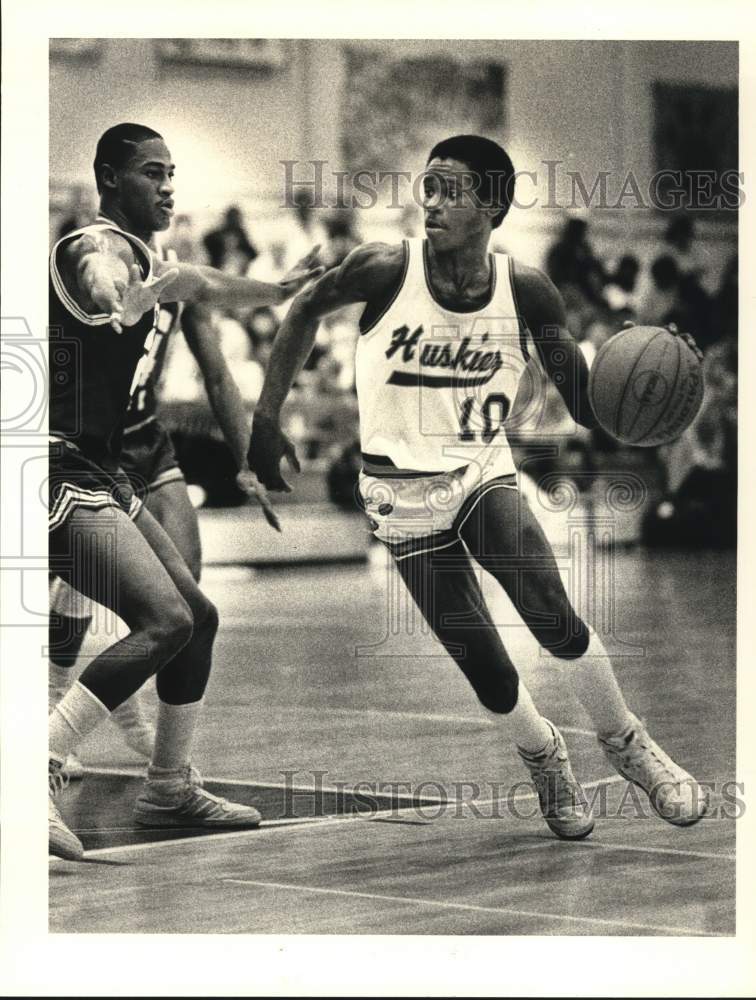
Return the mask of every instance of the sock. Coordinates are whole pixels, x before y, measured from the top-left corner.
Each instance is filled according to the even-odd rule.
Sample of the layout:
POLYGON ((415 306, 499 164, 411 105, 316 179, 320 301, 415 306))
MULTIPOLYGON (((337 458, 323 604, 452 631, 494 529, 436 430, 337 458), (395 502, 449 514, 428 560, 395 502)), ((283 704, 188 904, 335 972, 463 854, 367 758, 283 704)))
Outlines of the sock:
POLYGON ((174 705, 159 701, 155 741, 151 763, 151 767, 172 771, 186 767, 190 762, 192 742, 203 701, 199 701, 193 703, 174 705))
POLYGON ((590 638, 588 648, 583 656, 563 663, 563 668, 570 676, 578 697, 588 713, 599 737, 613 737, 625 733, 635 724, 614 674, 610 659, 600 638, 593 629, 589 629, 590 638))
POLYGON ((49 712, 51 712, 57 703, 62 693, 66 692, 70 686, 73 676, 73 672, 68 668, 62 667, 49 660, 48 687, 48 698, 49 712))
POLYGON ((50 754, 56 758, 65 758, 83 738, 93 731, 101 721, 109 715, 109 711, 92 692, 77 680, 49 715, 48 726, 48 741, 50 754))
POLYGON ((519 748, 530 754, 536 754, 544 750, 553 738, 553 733, 547 721, 539 713, 526 686, 520 678, 518 686, 518 698, 514 709, 508 713, 497 713, 484 709, 489 718, 496 720, 501 725, 519 748))

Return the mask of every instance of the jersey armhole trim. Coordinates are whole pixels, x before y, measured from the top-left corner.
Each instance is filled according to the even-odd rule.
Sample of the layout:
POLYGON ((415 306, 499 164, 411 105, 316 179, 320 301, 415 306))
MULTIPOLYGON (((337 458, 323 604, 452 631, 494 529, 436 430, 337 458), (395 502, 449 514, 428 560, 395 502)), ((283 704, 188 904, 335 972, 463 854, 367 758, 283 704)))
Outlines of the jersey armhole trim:
POLYGON ((396 301, 405 284, 409 266, 410 253, 407 239, 402 239, 403 257, 403 264, 401 276, 393 293, 388 301, 375 318, 371 319, 369 323, 363 328, 363 322, 365 315, 369 308, 369 304, 366 305, 360 318, 359 323, 360 336, 364 336, 371 332, 386 315, 396 301))
POLYGON ((144 262, 147 270, 145 281, 151 277, 153 271, 151 254, 148 247, 139 239, 123 231, 118 227, 108 221, 103 221, 80 229, 68 234, 57 242, 50 253, 50 275, 55 292, 59 300, 66 310, 76 319, 88 326, 101 326, 110 324, 110 314, 100 313, 89 314, 79 305, 66 288, 58 268, 57 259, 57 254, 64 243, 86 234, 87 229, 110 230, 126 238, 132 247, 146 258, 144 262))
POLYGON ((88 326, 99 326, 108 324, 110 320, 110 315, 103 313, 89 314, 81 308, 65 287, 57 265, 57 253, 60 246, 56 246, 53 250, 50 261, 50 274, 54 290, 59 300, 66 310, 77 320, 88 326))
POLYGON ((514 261, 511 255, 508 258, 508 264, 510 281, 510 285, 518 323, 520 348, 524 359, 527 365, 531 359, 527 343, 527 338, 528 328, 523 316, 518 300, 515 283, 514 265, 514 261))

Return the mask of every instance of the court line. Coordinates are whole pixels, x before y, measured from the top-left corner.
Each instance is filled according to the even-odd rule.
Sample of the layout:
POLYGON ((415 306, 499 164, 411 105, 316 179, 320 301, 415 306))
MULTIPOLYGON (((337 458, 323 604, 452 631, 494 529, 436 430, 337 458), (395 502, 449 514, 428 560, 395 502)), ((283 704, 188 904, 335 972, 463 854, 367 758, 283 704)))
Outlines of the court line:
MULTIPOLYGON (((381 792, 376 789, 367 790, 364 788, 356 790, 354 785, 348 786, 323 785, 316 788, 312 786, 250 779, 218 778, 203 776, 203 782, 244 787, 254 786, 264 788, 288 789, 294 792, 308 793, 314 795, 322 792, 357 796, 391 798, 391 791, 381 792)), ((145 777, 145 768, 133 767, 120 768, 104 766, 98 767, 90 767, 84 764, 86 773, 93 774, 133 777, 145 777)), ((422 794, 419 798, 425 802, 441 804, 445 803, 454 804, 458 801, 452 797, 444 797, 422 794)), ((406 800, 411 797, 406 793, 395 796, 399 799, 406 800)), ((405 784, 403 781, 396 784, 405 784)))
MULTIPOLYGON (((216 841, 259 836, 267 830, 273 832, 278 828, 301 826, 326 827, 355 820, 370 821, 374 818, 398 817, 416 812, 424 806, 419 803, 396 809, 387 808, 369 812, 332 814, 322 817, 307 816, 262 820, 259 827, 209 834, 205 833, 190 837, 168 838, 141 844, 122 845, 85 851, 86 856, 98 856, 163 848, 202 841, 216 841)), ((577 848, 623 851, 638 853, 686 857, 735 863, 737 855, 684 849, 600 842, 593 839, 574 843, 577 848)), ((426 803, 471 809, 494 805, 502 799, 490 799, 471 802, 463 799, 422 797, 426 803)), ((585 783, 581 786, 586 789, 618 783, 626 780, 620 775, 615 775, 585 783)), ((232 780, 207 778, 212 782, 242 785, 257 785, 263 787, 282 787, 286 786, 241 779, 232 780)), ((537 792, 522 792, 505 801, 518 802, 537 799, 537 792)), ((132 771, 103 768, 91 773, 112 774, 132 776, 132 771)), ((563 841, 555 839, 546 841, 540 847, 554 847, 563 845, 563 841)), ((135 832, 136 828, 114 828, 114 832, 135 832)), ((62 860, 51 855, 50 859, 60 863, 62 860)), ((304 790, 312 793, 313 789, 303 786, 304 790)))
MULTIPOLYGON (((478 724, 484 727, 491 728, 496 728, 498 723, 485 717, 452 715, 386 709, 370 708, 364 709, 324 706, 298 706, 290 708, 282 706, 274 711, 316 712, 320 714, 352 715, 365 716, 379 716, 435 722, 444 722, 470 724, 478 724)), ((563 733, 595 737, 595 731, 577 727, 558 725, 557 728, 563 733)))
POLYGON ((693 850, 678 848, 671 848, 621 844, 610 842, 600 842, 586 840, 580 843, 586 848, 619 851, 623 850, 638 853, 669 855, 673 855, 696 858, 725 861, 735 863, 737 858, 734 854, 693 850))
POLYGON ((302 885, 231 878, 223 878, 222 882, 280 890, 287 890, 365 899, 375 901, 382 901, 472 912, 493 913, 509 916, 564 921, 596 926, 610 926, 621 928, 689 936, 718 937, 727 935, 684 927, 643 923, 632 921, 620 921, 611 919, 552 913, 511 908, 486 906, 378 893, 370 893, 350 890, 314 887, 302 885))

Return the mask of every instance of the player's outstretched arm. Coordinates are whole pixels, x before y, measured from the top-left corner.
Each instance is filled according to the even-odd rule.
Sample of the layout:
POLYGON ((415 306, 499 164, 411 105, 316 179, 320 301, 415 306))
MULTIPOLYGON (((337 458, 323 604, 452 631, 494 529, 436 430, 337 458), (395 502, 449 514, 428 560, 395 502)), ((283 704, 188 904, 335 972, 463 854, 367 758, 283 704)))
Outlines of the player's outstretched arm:
POLYGON ((63 246, 58 263, 59 272, 68 292, 87 314, 103 314, 107 316, 112 327, 119 333, 138 322, 142 315, 152 308, 179 274, 176 267, 163 266, 160 273, 144 281, 132 247, 126 239, 110 232, 95 232, 85 234, 63 246))
POLYGON ((200 368, 209 402, 224 438, 232 453, 237 467, 237 482, 246 493, 260 504, 267 521, 271 526, 280 531, 280 524, 265 490, 248 468, 247 453, 250 429, 244 402, 221 349, 217 333, 213 326, 211 313, 201 306, 189 305, 183 310, 181 324, 186 341, 200 368))
POLYGON ((582 351, 567 329, 565 308, 561 295, 550 279, 537 269, 518 264, 514 268, 515 294, 521 314, 534 340, 542 365, 559 392, 573 419, 584 427, 592 428, 598 425, 588 397, 588 366, 582 351))
MULTIPOLYGON (((299 291, 309 282, 321 276, 325 269, 319 258, 320 247, 316 246, 304 257, 278 282, 266 282, 228 274, 210 266, 185 263, 174 265, 178 270, 177 278, 167 289, 161 301, 180 301, 200 304, 233 307, 249 307, 281 304, 299 291)), ((152 263, 159 275, 168 266, 155 256, 152 263)))
POLYGON ((403 246, 372 243, 355 248, 339 267, 327 272, 317 283, 301 292, 294 300, 275 338, 260 398, 255 412, 248 456, 250 466, 265 486, 272 490, 291 491, 280 471, 280 460, 285 456, 295 471, 300 470, 293 446, 280 429, 281 409, 294 381, 312 350, 320 320, 328 314, 350 304, 387 301, 400 277, 403 261, 403 246))

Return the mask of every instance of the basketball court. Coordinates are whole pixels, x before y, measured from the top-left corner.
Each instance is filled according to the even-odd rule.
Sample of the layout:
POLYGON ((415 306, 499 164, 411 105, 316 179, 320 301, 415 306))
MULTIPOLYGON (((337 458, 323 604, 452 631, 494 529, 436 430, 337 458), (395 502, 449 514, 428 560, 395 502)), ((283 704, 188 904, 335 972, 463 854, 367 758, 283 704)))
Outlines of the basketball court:
MULTIPOLYGON (((496 726, 483 717, 467 684, 413 613, 381 549, 332 565, 264 567, 208 565, 203 586, 220 610, 221 626, 195 760, 211 790, 257 806, 264 817, 260 829, 199 835, 196 830, 138 830, 130 819, 142 769, 109 724, 84 745, 81 756, 92 770, 62 796, 61 807, 87 850, 83 864, 50 860, 50 930, 54 932, 175 933, 461 934, 730 936, 735 933, 735 817, 740 813, 735 779, 735 554, 656 552, 619 546, 596 557, 592 579, 610 580, 600 606, 618 676, 631 705, 671 756, 712 787, 710 815, 693 828, 677 829, 660 820, 603 758, 582 708, 559 680, 564 667, 545 657, 523 675, 541 709, 565 734, 575 771, 598 812, 595 832, 586 842, 560 842, 546 829, 524 770, 496 726)), ((531 641, 492 587, 485 587, 515 660, 531 641)), ((210 513, 201 520, 205 533, 213 527, 210 513)), ((258 520, 248 530, 265 531, 258 520)))

